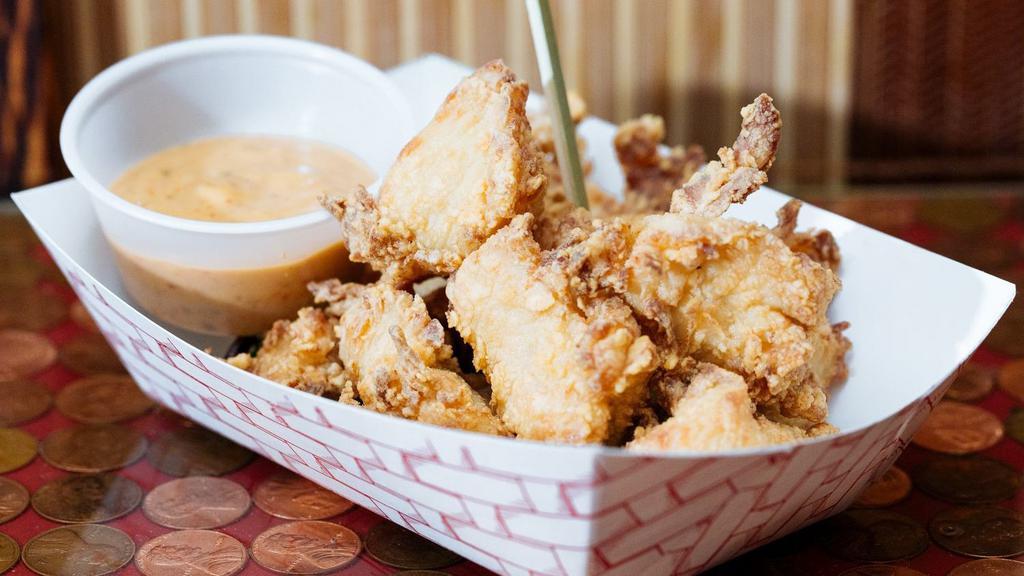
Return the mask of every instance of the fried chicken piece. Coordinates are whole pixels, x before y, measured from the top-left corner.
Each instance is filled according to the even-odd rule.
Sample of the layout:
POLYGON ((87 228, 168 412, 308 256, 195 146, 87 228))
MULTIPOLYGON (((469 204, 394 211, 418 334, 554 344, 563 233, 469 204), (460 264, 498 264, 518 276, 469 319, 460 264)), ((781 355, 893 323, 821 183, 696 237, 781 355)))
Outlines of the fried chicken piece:
POLYGON ((741 376, 711 364, 693 362, 683 368, 682 386, 674 392, 670 418, 661 424, 648 428, 638 428, 635 433, 635 439, 626 446, 630 449, 709 451, 795 442, 812 437, 836 432, 835 428, 827 424, 820 424, 808 429, 772 421, 756 413, 755 407, 747 393, 747 384, 741 376))
POLYGON ((774 161, 781 133, 781 118, 770 97, 762 93, 752 103, 741 110, 741 132, 731 148, 719 148, 719 160, 710 162, 700 169, 679 189, 672 195, 671 212, 695 214, 714 217, 722 215, 732 203, 741 203, 767 180, 767 172, 774 161))
POLYGON ((624 200, 618 213, 640 214, 666 212, 671 205, 673 192, 683 186, 706 160, 703 149, 695 144, 685 148, 677 146, 662 154, 659 148, 666 136, 663 118, 652 115, 645 115, 640 118, 628 121, 620 125, 614 137, 614 147, 625 178, 624 200))
POLYGON ((334 334, 335 320, 317 308, 308 307, 300 309, 295 320, 277 320, 265 336, 261 346, 255 356, 245 353, 228 358, 227 363, 239 368, 287 386, 314 394, 337 398, 343 402, 355 404, 354 391, 338 358, 337 341, 334 334))
POLYGON ((552 253, 543 253, 531 234, 533 215, 522 215, 496 234, 465 260, 459 270, 449 279, 447 290, 450 303, 449 322, 474 349, 474 363, 487 377, 492 387, 492 405, 505 424, 521 438, 580 444, 619 441, 643 403, 646 379, 657 363, 655 346, 642 334, 627 305, 619 297, 579 297, 570 287, 572 277, 552 253))
POLYGON ((672 370, 683 358, 691 356, 741 374, 750 384, 750 394, 760 407, 812 424, 822 422, 827 415, 826 388, 846 375, 844 357, 850 343, 840 334, 844 325, 830 326, 826 312, 841 283, 833 271, 790 249, 765 226, 733 219, 671 213, 605 222, 587 240, 560 250, 560 259, 573 265, 580 291, 608 290, 624 297, 662 350, 662 369, 672 370))
POLYGON ((369 285, 345 284, 333 280, 310 285, 318 302, 329 303, 328 311, 338 317, 335 331, 338 341, 338 354, 354 382, 364 406, 377 411, 437 425, 485 433, 504 435, 507 431, 480 395, 473 391, 458 373, 451 347, 445 342, 444 329, 437 320, 431 319, 421 298, 383 283, 369 285))
POLYGON ((803 203, 796 199, 792 199, 777 211, 778 224, 773 229, 773 233, 781 239, 795 252, 804 253, 814 261, 829 267, 834 272, 838 272, 841 261, 839 248, 832 234, 827 230, 811 230, 804 232, 796 232, 797 218, 803 203))
POLYGON ((524 110, 528 89, 501 61, 493 61, 478 69, 451 92, 430 123, 407 144, 383 180, 378 198, 374 199, 362 188, 321 200, 341 223, 342 236, 354 261, 365 262, 384 274, 386 281, 403 286, 419 278, 434 275, 445 276, 456 270, 464 258, 516 215, 535 209, 545 186, 542 161, 531 140, 531 129, 524 110))

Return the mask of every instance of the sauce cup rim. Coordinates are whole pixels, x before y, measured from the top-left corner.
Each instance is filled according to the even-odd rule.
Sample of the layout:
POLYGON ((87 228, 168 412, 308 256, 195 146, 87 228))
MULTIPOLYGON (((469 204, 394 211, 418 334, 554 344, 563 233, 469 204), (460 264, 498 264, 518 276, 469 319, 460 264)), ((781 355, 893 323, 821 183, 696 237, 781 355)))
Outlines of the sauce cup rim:
MULTIPOLYGON (((115 63, 91 79, 73 98, 62 119, 59 138, 62 156, 72 174, 92 195, 112 208, 153 225, 181 231, 225 235, 256 235, 302 228, 323 223, 333 218, 325 209, 318 209, 291 217, 249 222, 220 222, 190 219, 164 214, 133 203, 117 195, 95 178, 78 153, 78 131, 84 120, 105 97, 133 78, 142 75, 155 68, 178 61, 214 54, 238 52, 251 55, 260 52, 301 58, 348 69, 374 85, 390 103, 411 137, 412 133, 412 113, 409 104, 383 72, 371 64, 353 55, 332 47, 301 39, 263 35, 222 35, 183 40, 148 49, 115 63)), ((366 188, 375 189, 382 178, 382 174, 366 188)))

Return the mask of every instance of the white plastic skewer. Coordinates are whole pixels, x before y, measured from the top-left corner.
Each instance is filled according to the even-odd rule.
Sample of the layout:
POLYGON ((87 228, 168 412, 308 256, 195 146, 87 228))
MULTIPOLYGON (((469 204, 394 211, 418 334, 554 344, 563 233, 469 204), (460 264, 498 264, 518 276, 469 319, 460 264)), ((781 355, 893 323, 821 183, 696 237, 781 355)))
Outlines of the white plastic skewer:
POLYGON ((552 127, 557 157, 563 185, 567 194, 578 206, 589 207, 584 184, 582 171, 576 142, 574 126, 572 122, 560 60, 555 29, 548 0, 525 0, 542 83, 552 121, 552 127))

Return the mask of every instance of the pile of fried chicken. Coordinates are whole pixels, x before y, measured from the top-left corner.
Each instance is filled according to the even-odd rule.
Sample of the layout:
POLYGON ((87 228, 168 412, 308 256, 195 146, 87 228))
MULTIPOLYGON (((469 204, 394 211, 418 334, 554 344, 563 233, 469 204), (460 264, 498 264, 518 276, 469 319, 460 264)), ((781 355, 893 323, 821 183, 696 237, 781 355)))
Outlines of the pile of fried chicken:
MULTIPOLYGON (((783 206, 775 228, 722 216, 730 205, 741 202, 765 182, 779 143, 781 119, 769 96, 762 95, 741 110, 742 128, 737 140, 708 164, 700 147, 665 149, 663 120, 649 115, 620 126, 613 142, 627 182, 621 202, 587 181, 590 210, 575 206, 563 191, 548 116, 526 114, 528 86, 499 60, 483 66, 453 89, 430 123, 405 146, 374 198, 362 187, 321 201, 338 220, 351 260, 367 264, 381 276, 372 284, 321 281, 309 285, 317 305, 300 310, 296 319, 277 321, 256 353, 230 357, 231 364, 294 388, 388 414, 468 431, 571 444, 597 443, 655 450, 716 450, 796 441, 836 431, 828 422, 827 389, 846 378, 844 323, 830 324, 826 311, 840 287, 838 247, 829 231, 796 232, 798 201, 783 206)), ((573 121, 586 115, 582 101, 572 99, 573 121)))

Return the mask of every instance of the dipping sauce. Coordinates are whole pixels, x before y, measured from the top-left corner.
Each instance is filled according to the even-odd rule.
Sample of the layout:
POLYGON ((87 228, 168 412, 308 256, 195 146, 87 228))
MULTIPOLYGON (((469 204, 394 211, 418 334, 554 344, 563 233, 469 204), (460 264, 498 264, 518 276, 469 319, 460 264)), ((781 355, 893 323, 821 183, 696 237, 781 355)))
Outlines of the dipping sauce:
POLYGON ((133 203, 160 213, 189 219, 222 222, 252 222, 284 218, 310 212, 319 207, 317 197, 324 192, 346 190, 371 183, 375 177, 373 171, 361 161, 345 151, 318 142, 292 138, 264 136, 231 136, 205 139, 164 150, 145 159, 127 171, 112 184, 111 191, 133 203))
POLYGON ((347 250, 339 243, 303 259, 267 268, 233 269, 206 269, 179 265, 134 254, 123 247, 112 244, 125 286, 129 294, 155 317, 193 331, 210 334, 255 335, 267 330, 275 320, 293 317, 298 309, 311 303, 312 299, 306 287, 310 281, 337 278, 348 280, 362 279, 368 274, 364 266, 349 262, 347 250))
MULTIPOLYGON (((115 194, 150 210, 182 218, 221 222, 253 222, 290 217, 319 209, 318 195, 369 184, 375 177, 371 169, 349 153, 320 143, 284 137, 236 136, 206 139, 161 151, 126 171, 110 188, 115 194)), ((245 335, 263 333, 276 319, 293 317, 297 310, 313 301, 305 285, 311 281, 332 278, 351 280, 365 277, 366 269, 350 262, 347 251, 341 243, 325 246, 301 258, 259 268, 205 268, 171 262, 138 254, 130 247, 111 241, 127 292, 154 317, 197 332, 226 335, 245 335)))

